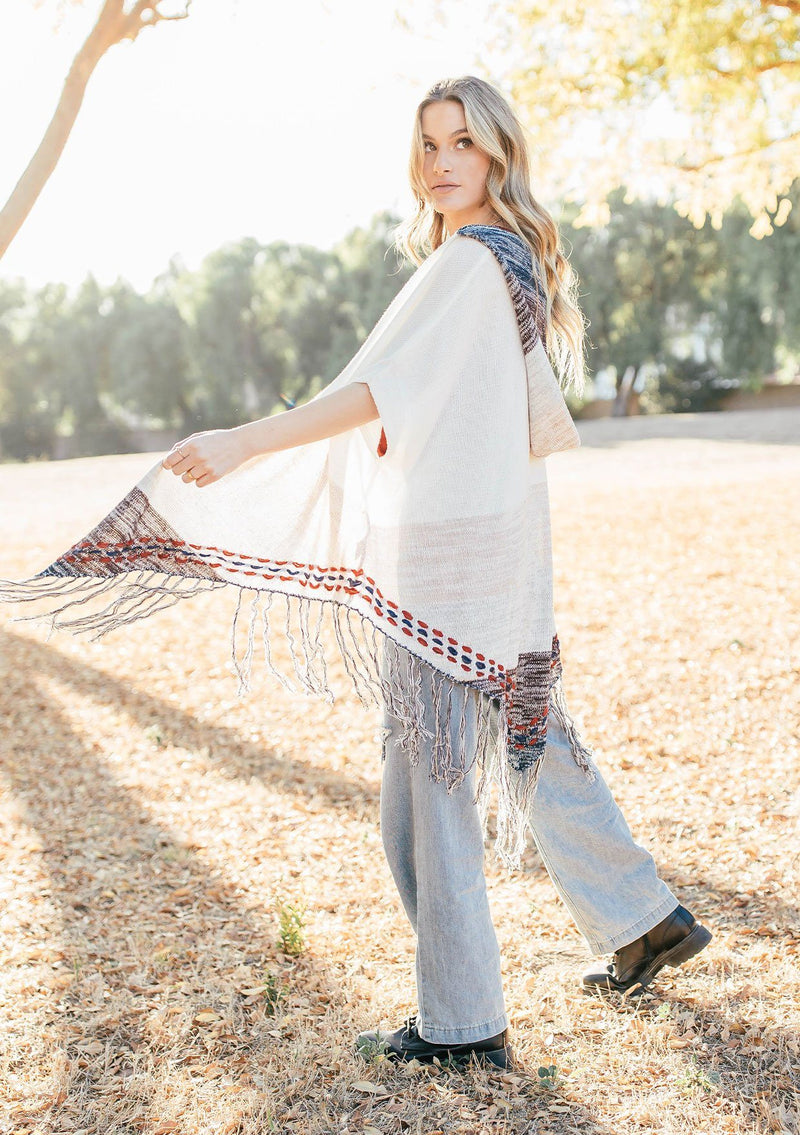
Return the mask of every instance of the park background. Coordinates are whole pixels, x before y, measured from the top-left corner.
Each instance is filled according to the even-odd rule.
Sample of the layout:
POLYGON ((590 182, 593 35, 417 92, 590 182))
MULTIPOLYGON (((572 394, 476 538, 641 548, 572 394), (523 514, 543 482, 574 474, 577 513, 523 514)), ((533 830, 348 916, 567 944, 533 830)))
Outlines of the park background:
POLYGON ((359 1028, 392 1026, 414 1008, 413 943, 380 850, 376 724, 348 692, 330 708, 261 678, 243 702, 226 658, 230 609, 204 596, 101 643, 52 637, 4 612, 0 643, 2 905, 0 1087, 3 1128, 19 1135, 108 1132, 499 1133, 796 1133, 800 1132, 798 1007, 798 735, 800 359, 800 9, 796 3, 537 3, 299 3, 199 0, 190 5, 11 0, 0 17, 0 92, 4 104, 0 236, 0 577, 28 577, 81 536, 185 433, 276 412, 319 391, 347 362, 410 272, 388 252, 393 227, 411 206, 405 171, 413 108, 436 77, 473 72, 494 80, 523 112, 534 157, 533 190, 558 220, 590 324, 587 393, 568 399, 583 445, 547 463, 553 504, 557 615, 570 702, 637 839, 653 851, 665 879, 716 935, 708 951, 631 1005, 595 1003, 577 989, 587 950, 532 847, 519 873, 508 875, 486 857, 520 1071, 509 1076, 355 1064, 349 1045, 359 1028), (102 11, 133 22, 101 54, 53 174, 16 185, 47 127, 70 68, 102 11))

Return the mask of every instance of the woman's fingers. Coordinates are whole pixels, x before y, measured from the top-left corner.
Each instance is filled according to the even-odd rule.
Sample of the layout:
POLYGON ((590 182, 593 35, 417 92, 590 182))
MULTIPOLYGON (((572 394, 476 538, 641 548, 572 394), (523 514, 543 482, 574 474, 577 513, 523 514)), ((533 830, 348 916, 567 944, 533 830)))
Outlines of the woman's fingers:
POLYGON ((182 472, 191 467, 195 459, 193 454, 184 446, 175 446, 165 457, 162 461, 163 468, 173 469, 177 472, 182 472), (180 469, 176 467, 181 465, 184 467, 180 469))
POLYGON ((162 467, 170 470, 188 484, 192 482, 201 487, 211 484, 241 463, 242 459, 232 447, 231 441, 232 431, 209 431, 178 442, 162 460, 162 467))
POLYGON ((180 476, 186 483, 196 480, 208 471, 206 463, 201 459, 194 448, 181 444, 173 449, 162 461, 163 467, 172 471, 176 476, 180 476))

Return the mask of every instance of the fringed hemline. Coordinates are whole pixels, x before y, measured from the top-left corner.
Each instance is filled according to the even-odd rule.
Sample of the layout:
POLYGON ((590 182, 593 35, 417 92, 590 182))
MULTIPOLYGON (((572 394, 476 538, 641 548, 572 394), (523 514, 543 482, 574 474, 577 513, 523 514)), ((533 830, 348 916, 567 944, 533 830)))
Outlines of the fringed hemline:
POLYGON ((48 622, 50 634, 54 630, 67 630, 75 634, 88 634, 93 641, 114 630, 126 626, 173 605, 181 600, 204 592, 230 586, 223 580, 186 575, 176 576, 163 574, 147 569, 126 573, 122 583, 120 573, 99 575, 71 576, 47 572, 21 582, 0 580, 0 603, 35 603, 56 600, 59 605, 28 615, 14 615, 14 621, 48 622), (86 606, 105 596, 112 596, 105 606, 86 606), (72 613, 70 617, 64 617, 65 610, 72 613))
MULTIPOLYGON (((409 651, 401 658, 402 644, 386 640, 385 668, 393 678, 385 704, 389 713, 401 725, 395 741, 413 767, 418 764, 423 750, 429 763, 429 780, 443 784, 450 794, 462 785, 474 768, 476 787, 473 801, 477 808, 484 840, 488 841, 493 798, 496 794, 494 852, 509 870, 520 868, 528 837, 530 815, 546 753, 546 738, 537 760, 523 768, 515 768, 509 750, 508 723, 500 702, 466 682, 459 707, 454 712, 455 681, 409 651), (423 679, 430 682, 431 719, 438 724, 435 736, 426 726, 425 706, 422 697, 423 679), (459 713, 458 730, 453 729, 452 712, 459 713), (446 698, 446 712, 441 711, 446 698)), ((560 671, 549 691, 548 712, 562 725, 574 761, 591 783, 596 777, 592 748, 584 743, 568 710, 560 671)), ((387 740, 396 732, 391 726, 384 726, 382 755, 385 760, 387 740)))
MULTIPOLYGON (((542 743, 540 755, 526 768, 514 768, 517 753, 509 750, 508 719, 502 711, 502 694, 492 695, 443 671, 392 636, 352 606, 337 599, 293 594, 283 590, 251 589, 249 612, 243 616, 245 589, 239 588, 231 629, 231 660, 239 681, 239 695, 248 692, 258 637, 268 671, 290 692, 313 694, 333 705, 337 695, 330 685, 321 632, 326 611, 344 668, 363 707, 385 709, 400 725, 398 743, 414 765, 424 751, 430 755, 430 777, 453 792, 476 766, 477 785, 474 801, 487 839, 493 785, 497 794, 495 854, 510 869, 519 868, 525 848, 530 811, 546 749, 542 743), (275 665, 271 640, 277 625, 283 631, 297 685, 275 665), (424 726, 425 708, 422 698, 423 666, 431 673, 435 733, 424 726), (465 688, 457 731, 452 728, 453 696, 457 684, 465 688), (466 716, 472 703, 475 707, 475 727, 468 745, 466 716), (238 627, 247 619, 244 651, 240 650, 238 627), (444 697, 447 701, 443 727, 441 709, 444 697), (276 599, 286 601, 282 612, 276 599), (312 619, 312 603, 318 607, 312 619)), ((231 586, 226 580, 179 576, 162 576, 146 570, 129 574, 121 588, 119 575, 77 578, 44 574, 24 583, 0 584, 0 602, 62 601, 44 613, 15 617, 22 620, 48 620, 50 628, 88 634, 95 639, 199 593, 231 586), (104 607, 75 610, 109 594, 114 597, 104 607)), ((583 743, 566 706, 559 667, 550 691, 548 708, 558 719, 568 739, 573 757, 590 781, 595 779, 591 749, 583 743)), ((390 729, 383 727, 383 754, 390 729)))

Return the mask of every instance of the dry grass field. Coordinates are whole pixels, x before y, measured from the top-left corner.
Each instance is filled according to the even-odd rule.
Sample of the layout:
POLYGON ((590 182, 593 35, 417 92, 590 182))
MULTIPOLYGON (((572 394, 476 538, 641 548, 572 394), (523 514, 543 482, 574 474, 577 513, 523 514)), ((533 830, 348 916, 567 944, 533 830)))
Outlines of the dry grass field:
MULTIPOLYGON (((365 1063, 350 1051, 359 1028, 394 1028, 414 1008, 413 941, 383 857, 378 822, 380 771, 377 715, 364 710, 342 672, 336 705, 288 691, 257 667, 250 696, 239 700, 227 653, 233 597, 224 592, 198 597, 95 644, 14 620, 11 608, 0 609, 0 848, 0 1130, 6 1135, 255 1135, 296 1132, 306 1135, 533 1135, 743 1135, 800 1131, 800 797, 798 785, 800 630, 800 410, 580 422, 583 446, 549 459, 558 622, 568 702, 638 840, 653 851, 664 879, 715 935, 707 950, 678 970, 663 970, 649 994, 634 1003, 583 997, 578 980, 591 956, 533 849, 513 875, 487 854, 487 871, 519 1068, 510 1074, 365 1063), (300 933, 280 923, 304 906, 300 933)), ((31 575, 87 531, 158 457, 143 455, 0 467, 0 578, 31 575)))

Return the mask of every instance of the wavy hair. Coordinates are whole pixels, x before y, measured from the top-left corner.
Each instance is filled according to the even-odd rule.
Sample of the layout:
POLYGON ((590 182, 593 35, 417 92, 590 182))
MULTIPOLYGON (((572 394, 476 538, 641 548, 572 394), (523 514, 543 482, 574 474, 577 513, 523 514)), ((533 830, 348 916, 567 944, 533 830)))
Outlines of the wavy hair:
POLYGON ((527 242, 546 293, 546 333, 544 344, 564 392, 571 386, 579 396, 585 388, 584 336, 587 325, 578 302, 578 279, 562 249, 559 230, 550 213, 533 196, 530 181, 530 158, 523 128, 515 112, 495 87, 478 77, 470 75, 438 81, 420 102, 415 117, 408 171, 416 212, 395 229, 394 247, 402 257, 418 265, 446 240, 443 216, 434 207, 423 178, 424 146, 422 131, 422 112, 432 102, 451 100, 461 103, 468 131, 475 145, 491 158, 486 180, 487 202, 497 217, 527 242))

